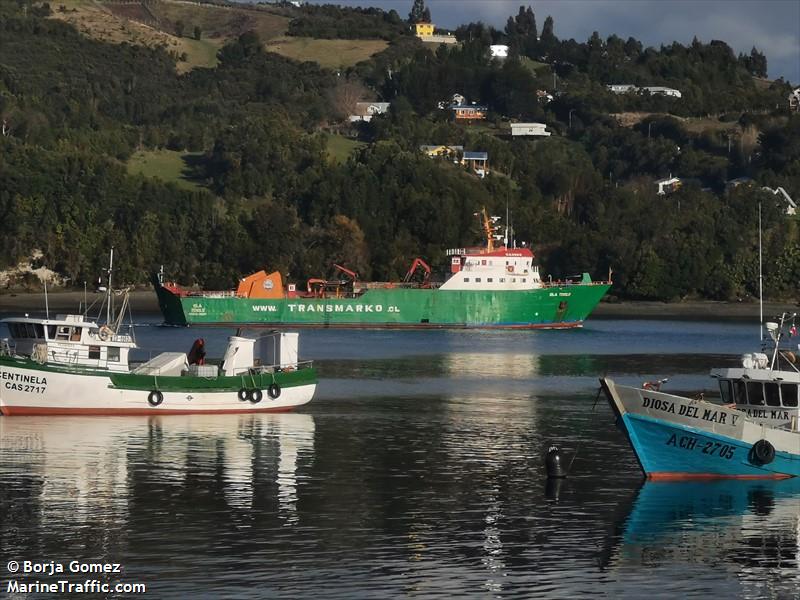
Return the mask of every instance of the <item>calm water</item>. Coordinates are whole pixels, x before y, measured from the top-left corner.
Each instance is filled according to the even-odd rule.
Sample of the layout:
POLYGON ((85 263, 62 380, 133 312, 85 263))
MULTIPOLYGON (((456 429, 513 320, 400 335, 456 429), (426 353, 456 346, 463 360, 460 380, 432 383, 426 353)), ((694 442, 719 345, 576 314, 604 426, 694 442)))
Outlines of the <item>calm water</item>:
MULTIPOLYGON (((752 325, 692 322, 595 320, 578 332, 394 332, 302 331, 301 355, 316 360, 321 379, 316 398, 299 413, 278 415, 94 418, 0 418, 0 598, 8 591, 8 560, 54 561, 68 567, 70 561, 121 563, 122 574, 32 574, 15 578, 21 582, 88 579, 147 584, 147 596, 163 598, 287 598, 506 597, 797 598, 800 587, 800 482, 643 484, 636 460, 603 400, 595 405, 598 376, 607 373, 630 384, 668 375, 668 390, 696 391, 710 386, 709 367, 735 363, 737 354, 755 350, 757 328, 752 325), (542 452, 554 442, 575 458, 569 479, 549 485, 544 476, 542 452)), ((137 331, 139 345, 154 351, 188 349, 195 337, 204 337, 212 354, 222 354, 229 331, 208 329, 166 329, 145 322, 137 331)))

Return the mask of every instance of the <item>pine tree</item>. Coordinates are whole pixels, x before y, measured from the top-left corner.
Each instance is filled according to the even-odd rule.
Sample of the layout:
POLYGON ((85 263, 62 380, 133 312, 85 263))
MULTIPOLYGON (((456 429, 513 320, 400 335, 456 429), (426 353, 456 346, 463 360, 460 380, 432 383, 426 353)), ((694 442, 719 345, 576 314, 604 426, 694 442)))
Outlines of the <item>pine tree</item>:
MULTIPOLYGON (((425 22, 425 13, 426 9, 425 5, 424 0, 415 0, 411 10, 409 14, 409 22, 413 24, 414 23, 425 22)), ((430 13, 428 13, 428 17, 430 17, 430 13)))

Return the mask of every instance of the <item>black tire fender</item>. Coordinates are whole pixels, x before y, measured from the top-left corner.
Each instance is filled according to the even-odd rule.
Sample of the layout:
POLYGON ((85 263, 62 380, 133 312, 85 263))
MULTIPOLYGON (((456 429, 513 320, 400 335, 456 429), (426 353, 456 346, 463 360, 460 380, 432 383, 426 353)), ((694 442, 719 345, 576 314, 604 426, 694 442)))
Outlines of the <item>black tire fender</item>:
POLYGON ((250 391, 243 387, 238 392, 238 399, 243 402, 246 401, 250 400, 250 391))
POLYGON ((765 465, 771 463, 775 457, 775 448, 770 442, 765 439, 761 439, 754 444, 750 452, 750 459, 754 464, 761 465, 765 465))
POLYGON ((152 407, 156 407, 163 403, 163 395, 160 391, 156 390, 152 390, 148 395, 147 401, 152 407))
POLYGON ((272 383, 268 388, 268 394, 271 399, 277 399, 281 394, 281 390, 280 386, 276 383, 272 383))
POLYGON ((263 398, 263 394, 262 390, 258 389, 255 389, 250 392, 250 398, 249 398, 251 403, 255 404, 259 403, 262 399, 263 398))

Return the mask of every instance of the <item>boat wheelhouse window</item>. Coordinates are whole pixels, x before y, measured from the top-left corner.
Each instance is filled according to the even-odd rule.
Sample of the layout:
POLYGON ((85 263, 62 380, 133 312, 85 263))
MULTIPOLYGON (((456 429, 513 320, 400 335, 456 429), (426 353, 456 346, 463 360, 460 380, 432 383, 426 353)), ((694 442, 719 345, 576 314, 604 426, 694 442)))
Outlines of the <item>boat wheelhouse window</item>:
POLYGON ((101 354, 100 347, 98 346, 89 346, 88 353, 88 358, 91 359, 95 359, 99 360, 101 358, 101 354))
POLYGON ((72 329, 70 337, 70 340, 73 341, 79 342, 81 339, 81 333, 82 329, 80 328, 70 328, 72 329))
POLYGON ((47 335, 48 339, 52 340, 56 338, 56 326, 54 325, 48 325, 47 328, 47 335))
POLYGON ((487 278, 487 282, 491 283, 492 281, 493 283, 493 278, 487 278))
POLYGON ((722 404, 730 404, 735 402, 732 389, 731 382, 730 380, 720 380, 719 382, 722 404))
POLYGON ((798 384, 780 384, 780 390, 782 398, 783 406, 786 407, 794 408, 798 406, 798 384))
POLYGON ((764 383, 764 387, 766 402, 767 405, 772 406, 780 406, 780 400, 779 393, 778 384, 774 382, 768 382, 764 383))
POLYGON ((475 277, 475 282, 478 283, 482 282, 481 281, 481 278, 477 277, 476 279, 475 277))
POLYGON ((107 360, 110 362, 120 362, 120 347, 108 347, 107 350, 108 354, 107 355, 107 360))
POLYGON ((505 281, 505 278, 500 278, 499 281, 501 283, 505 283, 506 279, 505 281))
POLYGON ((65 326, 61 325, 62 326, 57 326, 57 329, 55 339, 60 340, 69 340, 71 329, 69 326, 65 326))
POLYGON ((747 404, 747 398, 746 391, 745 382, 741 380, 735 380, 733 385, 734 397, 734 402, 738 404, 747 404))
POLYGON ((44 325, 39 323, 35 324, 34 325, 37 339, 38 338, 43 339, 45 338, 44 329, 44 325))
POLYGON ((763 405, 764 403, 763 386, 761 382, 747 382, 747 388, 749 404, 754 405, 763 405))
POLYGON ((522 278, 522 283, 526 283, 527 279, 526 278, 522 278))
POLYGON ((464 282, 469 282, 470 280, 470 278, 469 277, 465 277, 464 280, 464 282))
POLYGON ((33 323, 27 323, 25 324, 26 332, 26 337, 31 338, 35 338, 36 336, 36 331, 33 323))

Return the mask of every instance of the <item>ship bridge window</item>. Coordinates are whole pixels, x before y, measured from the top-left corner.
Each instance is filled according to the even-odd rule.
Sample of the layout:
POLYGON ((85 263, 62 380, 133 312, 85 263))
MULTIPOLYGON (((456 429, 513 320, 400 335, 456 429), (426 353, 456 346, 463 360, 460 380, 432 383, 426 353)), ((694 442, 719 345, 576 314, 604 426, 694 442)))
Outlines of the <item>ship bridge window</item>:
POLYGON ((88 358, 91 359, 95 359, 99 360, 101 356, 101 351, 99 346, 89 346, 88 353, 88 358))
POLYGON ((475 278, 475 282, 478 283, 480 283, 482 281, 480 277, 476 277, 478 278, 475 278))
POLYGON ((719 394, 722 399, 722 404, 731 404, 734 402, 733 397, 733 391, 731 388, 731 383, 729 379, 719 379, 719 394))
POLYGON ((56 326, 54 325, 48 325, 47 328, 47 335, 48 339, 52 340, 56 338, 56 326))
POLYGON ((57 329, 55 338, 58 340, 69 340, 72 327, 71 329, 69 326, 58 326, 57 329))
POLYGON ((464 282, 469 282, 470 280, 470 278, 468 277, 464 277, 464 282))
POLYGON ((719 383, 721 398, 723 404, 730 404, 736 402, 733 398, 732 388, 730 380, 720 380, 719 383))
POLYGON ((784 407, 794 408, 798 406, 798 384, 780 384, 780 390, 784 407))
POLYGON ((107 360, 110 362, 120 362, 120 348, 118 347, 109 346, 107 349, 107 360))
POLYGON ((779 393, 778 384, 773 382, 768 382, 764 384, 765 397, 766 399, 766 404, 769 406, 780 406, 780 400, 779 393))
POLYGON ((493 278, 487 278, 487 282, 491 283, 493 282, 493 278))
POLYGON ((764 405, 764 400, 763 387, 761 382, 751 382, 747 382, 747 390, 748 394, 749 404, 754 405, 764 405))
POLYGON ((737 404, 747 404, 747 399, 745 382, 741 380, 735 380, 733 386, 734 396, 733 401, 737 404))

